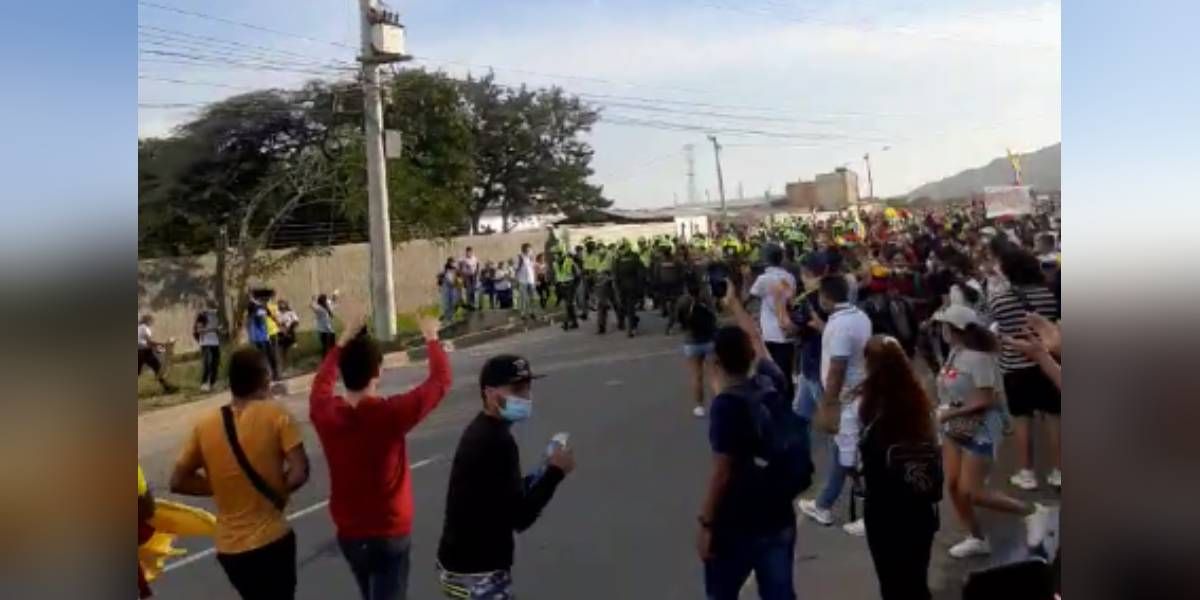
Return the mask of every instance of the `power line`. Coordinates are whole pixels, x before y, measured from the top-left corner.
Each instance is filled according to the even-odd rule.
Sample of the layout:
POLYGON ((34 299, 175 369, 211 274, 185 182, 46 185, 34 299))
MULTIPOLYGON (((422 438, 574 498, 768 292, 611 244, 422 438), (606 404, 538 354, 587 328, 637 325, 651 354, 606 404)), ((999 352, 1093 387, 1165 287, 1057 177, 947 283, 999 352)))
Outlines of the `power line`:
POLYGON ((160 39, 177 40, 184 40, 198 44, 203 44, 213 46, 233 46, 266 51, 276 54, 287 55, 303 59, 326 60, 326 58, 272 47, 253 44, 217 37, 200 35, 184 31, 148 25, 138 25, 139 37, 146 36, 152 36, 160 39))
POLYGON ((357 50, 354 46, 334 41, 320 39, 285 31, 265 27, 241 21, 230 19, 196 11, 187 10, 146 1, 138 0, 137 4, 140 6, 207 20, 223 23, 257 31, 291 37, 321 44, 328 44, 333 46, 357 50))

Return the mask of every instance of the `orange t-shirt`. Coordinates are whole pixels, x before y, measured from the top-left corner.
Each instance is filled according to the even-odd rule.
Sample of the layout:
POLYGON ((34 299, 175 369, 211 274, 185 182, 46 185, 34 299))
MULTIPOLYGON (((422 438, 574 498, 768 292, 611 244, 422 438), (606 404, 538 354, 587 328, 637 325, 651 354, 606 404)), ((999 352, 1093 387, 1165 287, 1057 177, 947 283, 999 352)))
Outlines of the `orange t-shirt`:
MULTIPOLYGON (((290 529, 284 515, 253 486, 238 464, 226 437, 220 410, 215 410, 200 419, 185 445, 179 461, 184 463, 193 461, 198 453, 211 485, 217 513, 215 548, 220 553, 239 553, 262 547, 283 537, 290 529)), ((250 463, 263 479, 284 498, 287 494, 284 472, 285 454, 303 442, 292 415, 279 402, 272 400, 253 400, 234 410, 235 422, 239 441, 250 463)))

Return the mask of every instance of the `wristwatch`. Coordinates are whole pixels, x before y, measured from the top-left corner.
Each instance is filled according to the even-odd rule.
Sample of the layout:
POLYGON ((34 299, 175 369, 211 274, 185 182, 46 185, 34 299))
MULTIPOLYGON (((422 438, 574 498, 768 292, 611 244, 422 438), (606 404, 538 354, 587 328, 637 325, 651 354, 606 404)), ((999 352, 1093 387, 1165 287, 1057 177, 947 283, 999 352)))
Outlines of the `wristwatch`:
POLYGON ((707 520, 701 515, 697 516, 697 520, 701 527, 705 529, 710 529, 713 523, 709 520, 707 520))

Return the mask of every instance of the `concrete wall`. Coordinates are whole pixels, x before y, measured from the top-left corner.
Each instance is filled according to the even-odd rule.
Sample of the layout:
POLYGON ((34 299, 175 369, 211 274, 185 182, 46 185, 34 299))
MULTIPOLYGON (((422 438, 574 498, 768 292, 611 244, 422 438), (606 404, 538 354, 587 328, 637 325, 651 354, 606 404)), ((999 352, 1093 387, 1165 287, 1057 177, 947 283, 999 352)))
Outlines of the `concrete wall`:
MULTIPOLYGON (((143 260, 138 263, 138 314, 151 313, 155 316, 155 336, 159 339, 176 338, 176 352, 187 352, 197 349, 190 332, 197 311, 211 304, 215 258, 206 254, 202 257, 143 260)), ((445 242, 422 240, 405 243, 393 251, 393 265, 397 311, 408 312, 437 302, 436 275, 448 257, 461 257, 470 245, 481 260, 497 260, 515 257, 524 243, 531 243, 536 253, 542 250, 548 233, 539 231, 453 238, 445 242)), ((369 247, 365 243, 335 246, 327 255, 303 258, 283 272, 251 285, 275 288, 278 298, 289 300, 301 318, 300 329, 310 329, 313 324, 312 312, 308 307, 314 295, 339 290, 341 307, 357 311, 369 307, 369 247)), ((669 222, 643 225, 616 225, 562 228, 557 235, 566 233, 574 245, 589 235, 606 242, 674 232, 674 224, 669 222)))

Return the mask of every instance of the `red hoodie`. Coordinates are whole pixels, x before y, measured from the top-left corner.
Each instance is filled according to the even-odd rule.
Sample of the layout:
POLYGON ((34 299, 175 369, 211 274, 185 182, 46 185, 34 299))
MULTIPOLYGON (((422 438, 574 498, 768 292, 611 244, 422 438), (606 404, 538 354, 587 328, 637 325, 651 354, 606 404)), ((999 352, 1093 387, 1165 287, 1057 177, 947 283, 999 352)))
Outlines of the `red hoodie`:
POLYGON ((406 393, 388 397, 367 397, 352 407, 340 396, 333 395, 341 347, 334 347, 325 358, 315 378, 310 395, 310 418, 320 438, 329 467, 331 482, 330 512, 340 538, 391 537, 408 535, 411 530, 413 511, 410 472, 406 448, 406 434, 437 406, 451 387, 451 373, 447 355, 437 341, 427 342, 429 361, 429 376, 423 383, 406 393))

